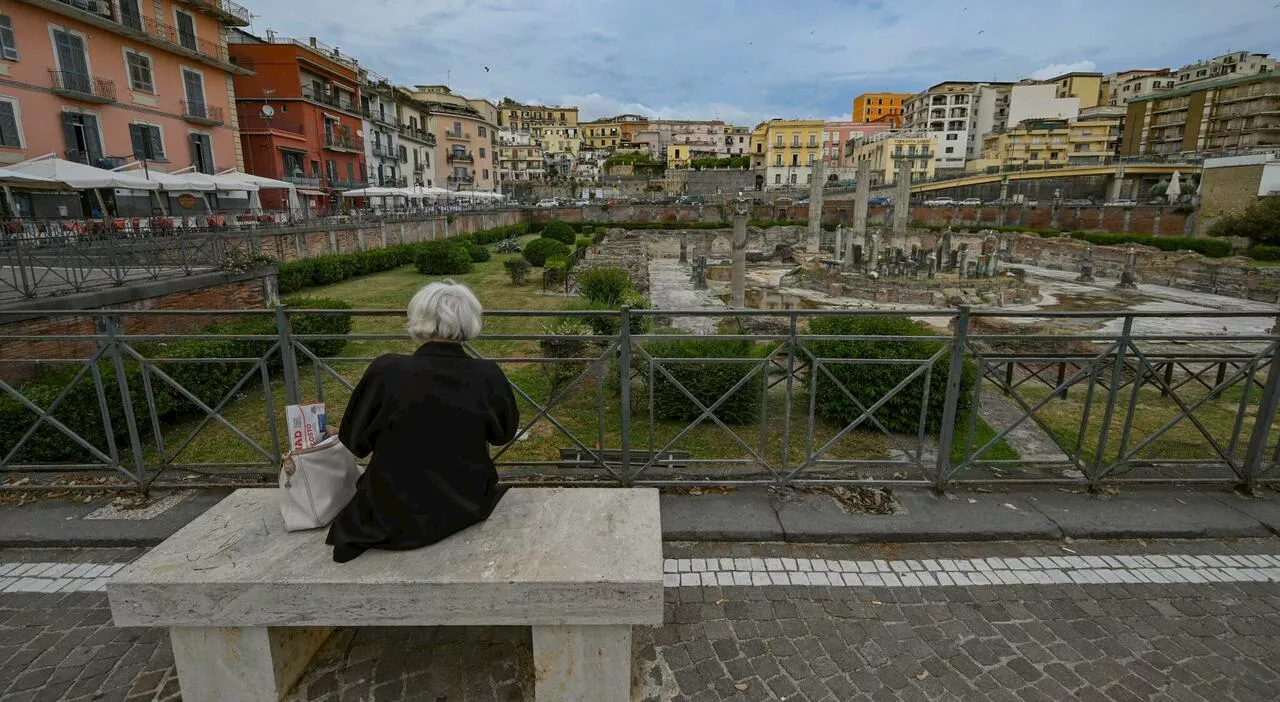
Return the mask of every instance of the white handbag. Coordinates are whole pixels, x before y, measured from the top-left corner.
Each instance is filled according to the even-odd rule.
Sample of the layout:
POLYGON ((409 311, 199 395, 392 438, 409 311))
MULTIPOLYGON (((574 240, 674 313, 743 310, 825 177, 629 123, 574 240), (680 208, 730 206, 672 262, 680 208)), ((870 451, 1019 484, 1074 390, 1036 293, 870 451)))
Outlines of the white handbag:
POLYGON ((279 480, 281 492, 281 512, 287 532, 326 527, 350 501, 355 494, 360 472, 354 456, 335 435, 327 438, 315 446, 296 450, 284 455, 279 480))

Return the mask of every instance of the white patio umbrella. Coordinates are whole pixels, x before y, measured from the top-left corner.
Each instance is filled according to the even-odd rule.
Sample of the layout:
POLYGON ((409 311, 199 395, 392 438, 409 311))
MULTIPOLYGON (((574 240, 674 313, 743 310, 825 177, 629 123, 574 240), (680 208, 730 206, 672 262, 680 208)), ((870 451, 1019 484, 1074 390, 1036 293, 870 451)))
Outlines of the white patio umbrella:
POLYGON ((67 187, 65 183, 57 180, 29 174, 0 167, 0 189, 2 189, 6 204, 12 214, 19 214, 16 200, 14 198, 12 192, 13 187, 28 189, 59 189, 67 187))
MULTIPOLYGON (((290 212, 295 216, 299 216, 304 212, 295 184, 253 174, 240 172, 234 169, 230 169, 219 173, 214 177, 220 181, 229 182, 252 183, 258 185, 260 189, 284 189, 288 191, 288 203, 290 212)), ((261 209, 260 197, 254 194, 251 198, 251 206, 261 209)))
POLYGON ((89 189, 112 188, 147 190, 158 190, 162 186, 156 181, 147 179, 138 174, 107 170, 58 158, 53 154, 47 154, 39 157, 8 166, 8 170, 31 176, 62 182, 75 189, 89 189))
POLYGON ((203 181, 190 177, 190 174, 171 174, 149 167, 144 170, 140 170, 141 162, 133 162, 117 168, 112 172, 123 172, 142 177, 147 180, 154 181, 160 184, 160 189, 167 191, 191 191, 208 192, 216 190, 217 186, 213 182, 203 181))
POLYGON ((1179 171, 1174 171, 1171 177, 1171 180, 1168 186, 1165 194, 1171 204, 1175 202, 1181 194, 1180 173, 1179 171))

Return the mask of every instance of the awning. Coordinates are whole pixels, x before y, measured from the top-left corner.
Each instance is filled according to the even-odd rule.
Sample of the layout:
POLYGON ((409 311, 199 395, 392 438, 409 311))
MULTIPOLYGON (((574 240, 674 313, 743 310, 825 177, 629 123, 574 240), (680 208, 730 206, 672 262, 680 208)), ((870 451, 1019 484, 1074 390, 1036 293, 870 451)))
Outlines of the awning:
POLYGON ((18 187, 48 189, 57 189, 66 187, 66 184, 60 181, 4 168, 0 168, 0 185, 18 187))
POLYGON ((327 196, 327 193, 325 191, 310 189, 298 188, 297 191, 300 194, 311 196, 327 196))
POLYGON ((179 175, 193 182, 211 184, 215 190, 224 191, 240 191, 257 192, 260 188, 256 183, 210 175, 195 171, 193 166, 180 170, 170 175, 179 175))
POLYGON ((201 181, 188 177, 189 174, 175 175, 151 168, 144 169, 138 168, 139 164, 135 162, 116 169, 112 172, 125 173, 159 183, 161 189, 168 192, 181 191, 191 191, 208 192, 216 190, 216 186, 211 183, 201 181))
POLYGON ((25 174, 58 181, 77 189, 117 188, 145 190, 157 190, 161 187, 159 182, 145 179, 139 175, 102 169, 87 165, 57 158, 53 153, 11 165, 7 169, 25 174))
POLYGON ((234 170, 229 170, 218 173, 214 177, 218 182, 231 184, 240 183, 254 183, 261 189, 282 189, 291 190, 295 188, 294 184, 287 182, 253 174, 245 173, 234 170))

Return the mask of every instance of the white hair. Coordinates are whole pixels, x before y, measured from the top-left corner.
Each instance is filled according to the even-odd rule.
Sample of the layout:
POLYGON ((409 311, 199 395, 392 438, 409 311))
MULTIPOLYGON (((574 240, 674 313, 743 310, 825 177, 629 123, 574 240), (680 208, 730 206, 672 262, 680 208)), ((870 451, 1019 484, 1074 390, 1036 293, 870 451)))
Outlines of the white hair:
POLYGON ((435 339, 445 339, 457 341, 467 341, 479 335, 482 324, 482 306, 472 291, 467 287, 449 279, 424 285, 409 301, 407 330, 411 338, 420 343, 435 339))

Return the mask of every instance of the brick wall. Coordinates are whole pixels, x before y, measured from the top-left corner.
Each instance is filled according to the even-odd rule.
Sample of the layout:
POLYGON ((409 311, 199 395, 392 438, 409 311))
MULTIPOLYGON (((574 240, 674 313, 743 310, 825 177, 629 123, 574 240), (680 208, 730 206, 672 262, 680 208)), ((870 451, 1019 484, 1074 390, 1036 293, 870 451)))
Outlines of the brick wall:
MULTIPOLYGON (((37 366, 31 363, 7 362, 3 359, 89 359, 94 352, 95 342, 89 341, 47 339, 33 340, 9 340, 5 337, 91 335, 95 333, 94 320, 88 317, 40 315, 38 310, 32 310, 32 317, 0 325, 0 377, 9 382, 17 382, 33 375, 37 366)), ((262 309, 270 288, 274 290, 274 274, 269 272, 211 283, 204 278, 222 278, 218 273, 186 279, 193 284, 192 288, 172 291, 119 304, 101 305, 84 304, 94 295, 68 296, 60 299, 59 309, 175 310, 237 310, 262 309)), ((225 320, 219 317, 150 316, 132 317, 123 314, 124 333, 137 335, 179 333, 225 320)))

